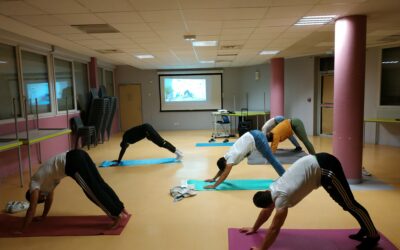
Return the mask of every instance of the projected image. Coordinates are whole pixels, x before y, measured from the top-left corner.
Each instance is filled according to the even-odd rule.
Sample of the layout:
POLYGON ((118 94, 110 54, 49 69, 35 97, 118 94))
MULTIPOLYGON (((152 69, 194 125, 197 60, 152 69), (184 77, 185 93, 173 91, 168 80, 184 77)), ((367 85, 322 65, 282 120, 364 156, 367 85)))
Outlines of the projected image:
POLYGON ((166 78, 164 82, 165 98, 165 102, 198 102, 207 100, 206 91, 206 79, 188 79, 170 78, 166 78))
POLYGON ((50 104, 49 87, 47 82, 42 82, 44 83, 28 83, 27 86, 27 94, 29 99, 32 104, 35 104, 35 99, 37 99, 38 105, 48 105, 50 104))

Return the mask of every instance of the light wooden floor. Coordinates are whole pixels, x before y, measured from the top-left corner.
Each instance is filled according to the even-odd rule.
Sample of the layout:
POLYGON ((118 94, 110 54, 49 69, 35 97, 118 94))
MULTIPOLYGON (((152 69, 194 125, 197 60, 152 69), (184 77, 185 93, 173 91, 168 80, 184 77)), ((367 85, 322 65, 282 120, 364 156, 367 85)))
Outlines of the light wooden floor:
MULTIPOLYGON (((0 249, 38 249, 42 250, 87 249, 99 250, 104 249, 190 249, 213 250, 228 249, 227 230, 230 227, 252 226, 259 211, 252 203, 251 199, 255 191, 201 192, 196 196, 174 203, 169 194, 169 189, 185 179, 203 179, 214 176, 217 169, 215 163, 228 149, 228 147, 195 147, 195 142, 208 142, 210 131, 181 131, 177 132, 161 132, 162 136, 186 154, 182 163, 165 165, 99 169, 104 178, 117 193, 133 217, 120 236, 62 237, 18 238, 1 238, 0 249)), ((396 246, 400 248, 400 164, 400 148, 384 146, 366 145, 364 155, 364 165, 374 176, 395 186, 395 190, 354 191, 357 200, 367 208, 377 228, 393 242, 396 246)), ((336 204, 322 188, 312 193, 295 207, 290 209, 284 228, 304 229, 309 228, 358 228, 356 221, 336 204)), ((91 203, 76 184, 69 178, 65 178, 55 192, 55 200, 50 215, 102 215, 102 211, 91 203)), ((174 157, 169 151, 158 147, 146 139, 128 148, 125 159, 134 159, 174 157)), ((270 166, 249 166, 244 162, 234 168, 229 178, 275 178, 278 176, 270 166)), ((88 151, 96 163, 115 159, 118 154, 121 135, 116 135, 108 142, 88 151)), ((18 179, 17 176, 0 181, 0 206, 11 200, 22 200, 25 190, 18 187, 18 179)), ((331 138, 313 137, 312 140, 317 152, 324 151, 331 152, 331 138)), ((291 148, 291 144, 285 143, 281 145, 291 148)))

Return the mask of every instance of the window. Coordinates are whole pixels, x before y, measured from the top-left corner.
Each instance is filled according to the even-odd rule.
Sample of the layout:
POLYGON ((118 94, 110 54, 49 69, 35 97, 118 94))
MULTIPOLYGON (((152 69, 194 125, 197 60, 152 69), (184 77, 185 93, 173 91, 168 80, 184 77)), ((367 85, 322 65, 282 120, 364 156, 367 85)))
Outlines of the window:
POLYGON ((51 112, 50 90, 49 86, 48 73, 47 56, 26 51, 22 51, 21 54, 22 60, 23 78, 23 82, 25 94, 28 102, 28 113, 31 114, 35 112, 35 106, 37 102, 38 113, 42 113, 51 112))
POLYGON ((18 77, 18 73, 17 69, 16 60, 15 48, 12 46, 0 44, 0 98, 0 119, 6 119, 14 117, 12 102, 14 97, 16 100, 16 111, 19 116, 21 111, 19 99, 20 97, 19 92, 18 77))
POLYGON ((56 84, 55 82, 56 100, 57 98, 58 111, 63 111, 67 109, 71 110, 75 108, 75 105, 73 95, 74 90, 73 89, 72 63, 71 62, 55 58, 54 60, 55 76, 56 84))
POLYGON ((88 77, 87 64, 76 62, 74 62, 75 87, 76 89, 77 106, 78 110, 84 111, 87 109, 88 105, 88 77))
POLYGON ((381 82, 380 101, 380 105, 385 106, 400 106, 400 46, 395 48, 382 49, 382 57, 381 68, 382 66, 381 75, 381 82))
POLYGON ((107 93, 107 96, 114 96, 114 95, 113 72, 108 70, 105 70, 105 81, 104 81, 107 93))
POLYGON ((97 76, 98 86, 103 85, 104 85, 103 82, 104 84, 103 73, 103 69, 98 67, 97 70, 97 76))

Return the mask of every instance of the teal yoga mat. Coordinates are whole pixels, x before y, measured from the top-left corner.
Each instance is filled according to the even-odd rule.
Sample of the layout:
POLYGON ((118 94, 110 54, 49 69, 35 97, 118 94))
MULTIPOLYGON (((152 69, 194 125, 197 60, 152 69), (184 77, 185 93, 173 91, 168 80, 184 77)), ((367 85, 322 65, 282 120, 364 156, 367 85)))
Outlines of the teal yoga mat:
MULTIPOLYGON (((140 166, 143 165, 150 165, 161 164, 172 163, 181 162, 178 160, 175 159, 177 158, 155 158, 151 159, 147 159, 131 160, 123 160, 119 166, 116 167, 118 167, 140 166)), ((100 167, 109 167, 114 163, 111 161, 105 161, 101 163, 100 167)))
POLYGON ((226 180, 222 183, 215 189, 204 189, 204 186, 206 186, 214 183, 212 182, 207 182, 200 180, 189 180, 188 179, 187 184, 192 185, 194 185, 196 191, 201 191, 224 190, 265 190, 269 188, 270 184, 272 184, 274 180, 270 179, 229 179, 231 180, 226 180))
POLYGON ((198 147, 206 147, 223 146, 231 146, 235 143, 233 142, 225 142, 227 143, 219 142, 213 142, 209 143, 208 142, 204 143, 196 143, 195 146, 198 147))

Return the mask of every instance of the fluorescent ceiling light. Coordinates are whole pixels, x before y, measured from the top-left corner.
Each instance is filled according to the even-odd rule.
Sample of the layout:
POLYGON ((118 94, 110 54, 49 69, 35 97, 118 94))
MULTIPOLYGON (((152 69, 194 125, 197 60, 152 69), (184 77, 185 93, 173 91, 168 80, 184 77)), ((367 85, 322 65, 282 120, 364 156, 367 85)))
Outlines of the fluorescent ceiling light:
POLYGON ((196 47, 214 46, 217 46, 217 41, 195 41, 191 43, 193 44, 192 45, 196 47))
POLYGON ((200 63, 215 63, 215 61, 213 60, 210 60, 206 61, 200 61, 200 63))
POLYGON ((0 64, 6 64, 7 62, 8 61, 4 61, 0 60, 0 64))
POLYGON ((328 15, 326 16, 307 16, 300 19, 295 25, 299 26, 312 25, 321 25, 326 24, 332 21, 336 16, 334 15, 328 15))
POLYGON ((142 59, 150 59, 154 58, 154 56, 149 54, 144 54, 140 55, 135 55, 137 58, 142 59))
POLYGON ((396 64, 400 61, 383 61, 382 64, 396 64))
POLYGON ((277 50, 262 50, 264 51, 260 51, 259 54, 260 55, 274 55, 279 53, 281 51, 277 50))

